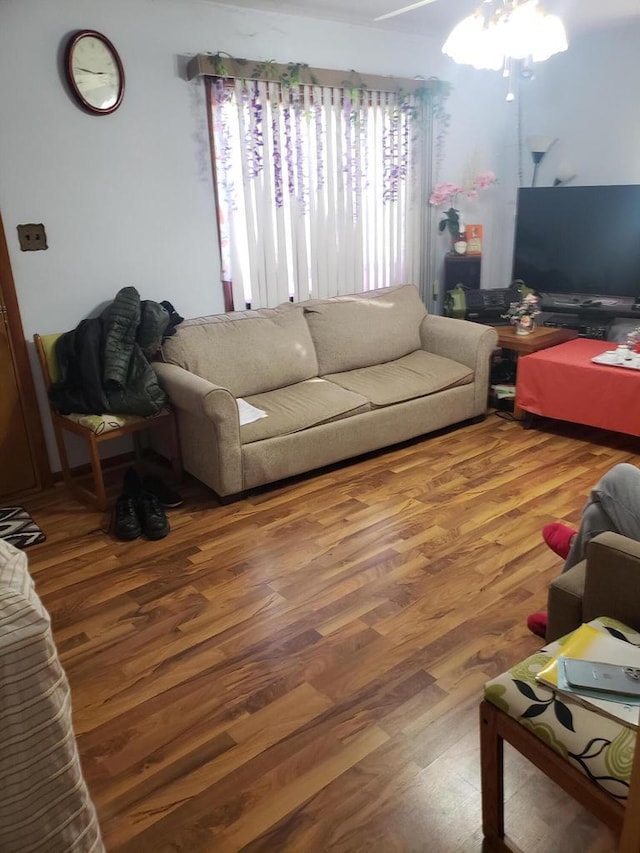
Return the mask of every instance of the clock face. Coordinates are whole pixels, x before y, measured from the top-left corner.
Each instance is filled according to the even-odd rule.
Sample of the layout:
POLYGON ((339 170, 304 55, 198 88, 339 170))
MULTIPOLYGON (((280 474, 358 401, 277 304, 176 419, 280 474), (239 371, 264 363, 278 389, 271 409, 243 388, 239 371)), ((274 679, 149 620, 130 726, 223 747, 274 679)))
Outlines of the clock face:
POLYGON ((122 99, 124 88, 124 73, 121 61, 116 50, 106 37, 94 31, 82 31, 72 36, 68 44, 66 69, 69 82, 73 93, 85 109, 96 114, 107 114, 116 110, 122 99))

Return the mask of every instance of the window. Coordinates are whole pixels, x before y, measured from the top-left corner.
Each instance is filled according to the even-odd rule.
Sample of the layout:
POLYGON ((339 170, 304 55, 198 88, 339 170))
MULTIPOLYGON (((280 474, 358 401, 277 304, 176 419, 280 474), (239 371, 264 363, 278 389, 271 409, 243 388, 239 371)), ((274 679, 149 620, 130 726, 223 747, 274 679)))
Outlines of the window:
POLYGON ((308 83, 288 85, 270 80, 215 77, 208 80, 215 181, 223 276, 233 302, 226 308, 272 307, 283 302, 343 294, 406 282, 419 284, 424 261, 432 114, 424 97, 370 89, 308 83))

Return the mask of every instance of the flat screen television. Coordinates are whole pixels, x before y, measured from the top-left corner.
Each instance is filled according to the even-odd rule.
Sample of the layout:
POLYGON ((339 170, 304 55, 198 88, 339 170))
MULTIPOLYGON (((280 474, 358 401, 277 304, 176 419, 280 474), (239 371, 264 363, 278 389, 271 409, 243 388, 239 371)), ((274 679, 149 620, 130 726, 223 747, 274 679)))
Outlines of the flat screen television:
POLYGON ((519 188, 513 262, 513 279, 522 279, 526 285, 543 294, 568 295, 568 302, 580 302, 597 297, 631 297, 640 302, 640 185, 519 188))

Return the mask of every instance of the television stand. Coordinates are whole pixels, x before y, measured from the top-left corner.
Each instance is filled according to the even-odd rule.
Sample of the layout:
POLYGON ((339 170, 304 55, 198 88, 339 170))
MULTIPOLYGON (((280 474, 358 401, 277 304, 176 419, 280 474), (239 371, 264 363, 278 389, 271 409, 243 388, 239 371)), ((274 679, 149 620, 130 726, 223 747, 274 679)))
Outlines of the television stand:
POLYGON ((634 297, 618 296, 614 294, 598 294, 582 293, 568 294, 548 292, 540 292, 539 296, 540 306, 543 311, 553 314, 577 314, 586 321, 597 315, 598 319, 609 320, 619 317, 640 317, 640 297, 634 297))
POLYGON ((610 327, 616 318, 607 318, 592 312, 591 316, 585 313, 567 314, 560 314, 543 312, 538 319, 538 324, 552 328, 561 328, 575 330, 580 337, 602 340, 607 340, 610 327))

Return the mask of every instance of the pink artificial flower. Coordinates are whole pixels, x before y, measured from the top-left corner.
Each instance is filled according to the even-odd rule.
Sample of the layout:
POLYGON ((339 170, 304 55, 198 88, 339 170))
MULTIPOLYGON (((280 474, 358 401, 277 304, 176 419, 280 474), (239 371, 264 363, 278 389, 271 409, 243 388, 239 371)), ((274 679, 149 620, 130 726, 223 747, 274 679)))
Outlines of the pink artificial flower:
POLYGON ((487 188, 496 182, 496 178, 495 174, 491 171, 479 173, 476 177, 474 182, 479 189, 483 189, 487 188))
POLYGON ((429 200, 429 204, 437 206, 447 203, 451 206, 455 206, 455 197, 459 194, 463 194, 469 199, 477 199, 479 194, 479 190, 486 189, 497 181, 495 174, 491 171, 477 173, 471 184, 465 187, 458 184, 447 182, 440 183, 435 186, 429 200))
POLYGON ((452 200, 454 196, 463 191, 462 187, 456 184, 450 183, 439 183, 434 188, 431 196, 429 200, 429 204, 437 206, 452 200))

